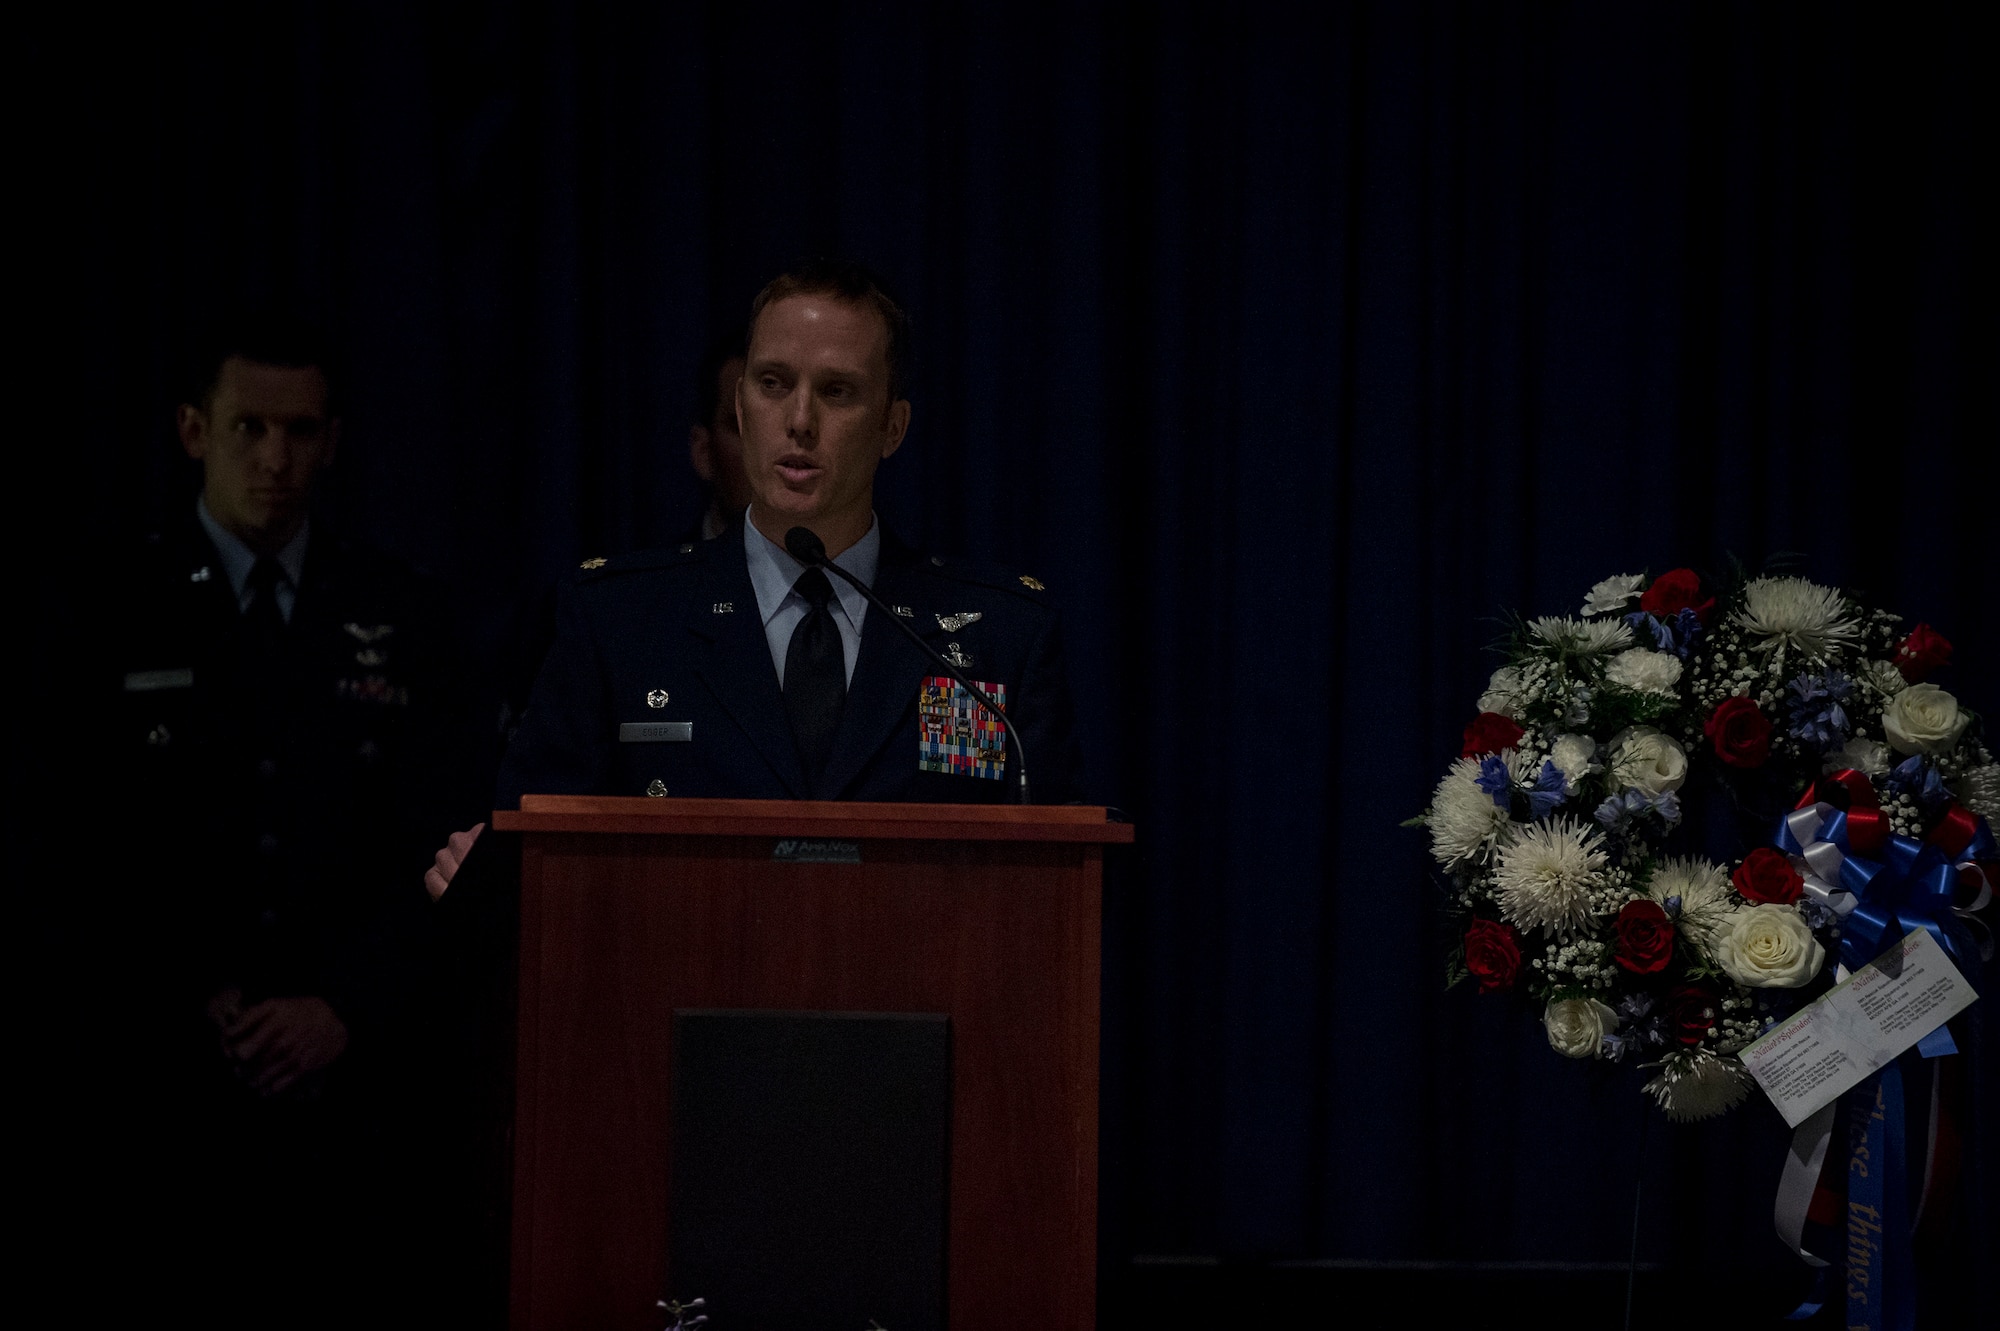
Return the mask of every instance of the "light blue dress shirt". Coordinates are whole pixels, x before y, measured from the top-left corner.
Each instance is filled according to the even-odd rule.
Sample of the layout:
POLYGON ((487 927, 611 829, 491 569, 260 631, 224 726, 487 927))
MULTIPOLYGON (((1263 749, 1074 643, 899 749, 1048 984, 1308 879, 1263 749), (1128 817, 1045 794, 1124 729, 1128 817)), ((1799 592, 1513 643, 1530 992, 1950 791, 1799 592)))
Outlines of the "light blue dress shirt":
MULTIPOLYGON (((216 551, 236 599, 240 612, 247 612, 253 593, 248 581, 258 555, 214 518, 202 497, 197 499, 197 516, 216 551)), ((273 590, 281 616, 288 625, 296 602, 310 530, 309 518, 296 535, 275 555, 282 574, 273 590)))
MULTIPOLYGON (((748 569, 781 690, 791 637, 811 605, 793 586, 806 569, 781 546, 769 540, 749 521, 747 509, 743 523, 748 569)), ((861 592, 842 579, 828 575, 835 594, 828 606, 842 639, 846 679, 850 684, 856 664, 868 602, 861 592)), ((879 521, 871 516, 871 526, 862 539, 832 561, 871 587, 878 570, 881 539, 879 521)))

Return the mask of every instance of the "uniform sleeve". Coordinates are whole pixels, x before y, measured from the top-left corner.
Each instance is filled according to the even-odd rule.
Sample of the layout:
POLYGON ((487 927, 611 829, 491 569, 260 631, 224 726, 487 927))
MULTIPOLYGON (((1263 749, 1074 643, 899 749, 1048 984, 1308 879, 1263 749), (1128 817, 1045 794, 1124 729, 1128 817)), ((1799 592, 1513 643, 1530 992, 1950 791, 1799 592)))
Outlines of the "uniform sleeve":
POLYGON ((606 791, 612 762, 610 706, 605 673, 579 585, 570 584, 559 597, 555 638, 531 695, 528 707, 502 761, 496 792, 496 807, 517 808, 523 793, 596 794, 606 791))
POLYGON ((1084 800, 1084 763, 1076 729, 1074 701, 1057 617, 1052 610, 1030 651, 1023 673, 1021 700, 1014 720, 1021 734, 1033 802, 1043 804, 1077 803, 1084 800))

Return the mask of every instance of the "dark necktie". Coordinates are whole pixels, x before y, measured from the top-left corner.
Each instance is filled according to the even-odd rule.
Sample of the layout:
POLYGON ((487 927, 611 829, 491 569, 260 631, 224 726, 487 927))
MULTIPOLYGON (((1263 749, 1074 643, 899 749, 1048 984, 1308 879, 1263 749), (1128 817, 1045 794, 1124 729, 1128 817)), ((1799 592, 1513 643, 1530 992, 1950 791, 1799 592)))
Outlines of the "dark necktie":
POLYGON ((803 573, 793 587, 811 606, 794 631, 787 650, 784 683, 785 703, 808 779, 816 783, 830 752, 846 692, 844 653, 840 634, 829 607, 833 589, 824 572, 815 567, 803 573))
POLYGON ((286 624, 277 599, 277 589, 283 574, 276 560, 264 555, 254 562, 248 581, 251 597, 244 614, 244 625, 250 648, 246 665, 250 672, 257 729, 268 745, 282 732, 287 693, 285 652, 286 624))
POLYGON ((277 588, 284 576, 278 562, 269 556, 259 556, 253 565, 248 581, 251 597, 245 613, 246 624, 260 650, 275 655, 282 644, 286 625, 277 597, 277 588))

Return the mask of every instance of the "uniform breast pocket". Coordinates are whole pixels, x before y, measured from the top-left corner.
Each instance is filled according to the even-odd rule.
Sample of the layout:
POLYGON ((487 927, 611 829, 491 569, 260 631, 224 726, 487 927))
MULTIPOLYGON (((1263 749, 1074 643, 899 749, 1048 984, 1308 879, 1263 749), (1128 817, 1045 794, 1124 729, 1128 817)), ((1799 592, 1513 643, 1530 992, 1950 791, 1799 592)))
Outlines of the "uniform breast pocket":
POLYGON ((193 710, 194 670, 189 667, 128 671, 124 676, 120 710, 121 741, 162 759, 187 749, 195 739, 193 710))
POLYGON ((684 785, 690 772, 695 726, 693 720, 649 718, 618 723, 617 740, 623 788, 612 793, 664 797, 675 794, 677 785, 684 785))

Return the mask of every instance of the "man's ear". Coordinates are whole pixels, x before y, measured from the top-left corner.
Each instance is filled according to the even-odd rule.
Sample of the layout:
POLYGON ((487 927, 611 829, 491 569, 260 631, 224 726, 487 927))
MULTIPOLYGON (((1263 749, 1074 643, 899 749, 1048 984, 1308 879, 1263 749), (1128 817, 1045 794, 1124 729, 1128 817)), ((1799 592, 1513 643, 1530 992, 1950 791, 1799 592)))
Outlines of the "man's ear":
POLYGON ((898 450, 906 434, 911 416, 911 405, 908 400, 900 399, 892 403, 889 409, 884 444, 881 455, 884 460, 898 450))
POLYGON ((330 469, 337 459, 341 434, 342 420, 338 417, 333 417, 328 421, 326 453, 319 469, 323 470, 330 469))
POLYGON ((184 403, 178 408, 176 425, 178 438, 184 451, 190 459, 199 461, 204 459, 208 443, 208 421, 206 413, 199 407, 184 403))
POLYGON ((704 483, 713 483, 715 469, 712 434, 708 427, 701 425, 691 425, 689 429, 689 455, 692 468, 704 483))

